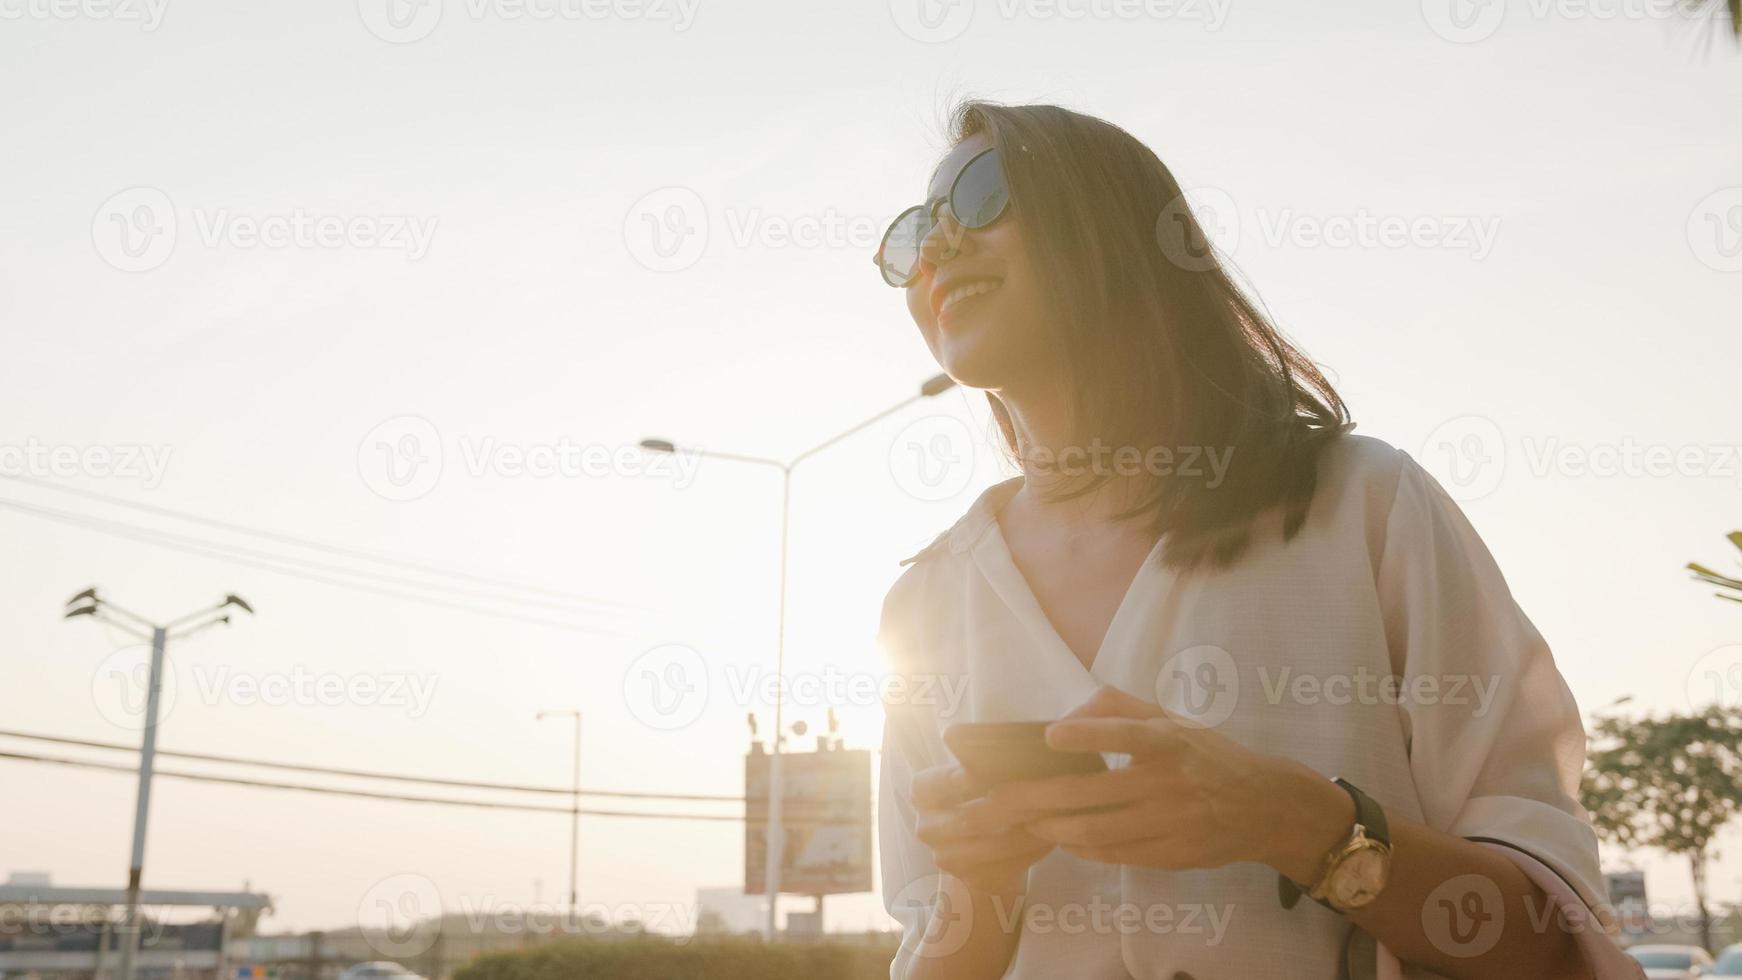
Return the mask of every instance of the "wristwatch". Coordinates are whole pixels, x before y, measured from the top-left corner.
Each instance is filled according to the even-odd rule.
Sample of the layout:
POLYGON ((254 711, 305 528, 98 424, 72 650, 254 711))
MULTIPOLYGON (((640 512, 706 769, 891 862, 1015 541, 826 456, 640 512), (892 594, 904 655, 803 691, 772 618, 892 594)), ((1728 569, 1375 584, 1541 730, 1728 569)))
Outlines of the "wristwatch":
POLYGON ((1377 803, 1349 782, 1339 777, 1332 780, 1349 794, 1355 805, 1355 822, 1348 836, 1326 854, 1317 879, 1309 886, 1303 886, 1279 874, 1279 898, 1284 909, 1292 908, 1303 893, 1328 908, 1343 914, 1364 907, 1376 898, 1386 885, 1391 857, 1389 832, 1383 810, 1377 803))

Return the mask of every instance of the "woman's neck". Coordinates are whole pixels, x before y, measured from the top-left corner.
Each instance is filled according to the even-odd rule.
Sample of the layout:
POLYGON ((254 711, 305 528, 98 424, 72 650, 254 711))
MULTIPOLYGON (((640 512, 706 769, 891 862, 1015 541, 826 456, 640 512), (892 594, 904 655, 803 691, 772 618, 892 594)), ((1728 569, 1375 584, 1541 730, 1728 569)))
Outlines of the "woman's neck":
POLYGON ((1078 526, 1110 524, 1116 515, 1128 509, 1144 487, 1140 473, 1126 473, 1129 453, 1122 457, 1117 446, 1105 438, 1083 437, 1073 431, 1069 400, 1061 393, 1038 395, 1000 391, 996 393, 1008 414, 1024 479, 1019 495, 1023 507, 1038 518, 1078 526), (1082 484, 1088 475, 1109 477, 1089 494, 1065 500, 1044 499, 1050 491, 1082 484))

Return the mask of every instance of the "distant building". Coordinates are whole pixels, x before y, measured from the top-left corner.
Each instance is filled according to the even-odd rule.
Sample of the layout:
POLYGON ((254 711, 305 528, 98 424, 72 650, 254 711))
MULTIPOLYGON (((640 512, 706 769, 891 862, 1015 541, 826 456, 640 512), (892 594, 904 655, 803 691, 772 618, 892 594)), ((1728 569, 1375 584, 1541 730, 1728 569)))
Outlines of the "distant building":
MULTIPOLYGON (((118 925, 123 919, 126 897, 124 889, 55 886, 46 872, 13 873, 0 887, 0 976, 27 976, 41 980, 92 980, 113 975, 119 964, 120 954, 118 925)), ((156 914, 167 908, 209 909, 203 920, 175 923, 163 921, 161 915, 141 914, 140 940, 134 965, 136 980, 229 980, 232 972, 224 953, 230 935, 248 930, 259 914, 272 906, 265 894, 145 889, 139 896, 142 907, 156 914)))
POLYGON ((695 929, 697 935, 730 935, 760 933, 764 924, 766 912, 766 901, 762 895, 745 895, 741 887, 701 889, 697 891, 697 915, 695 929))

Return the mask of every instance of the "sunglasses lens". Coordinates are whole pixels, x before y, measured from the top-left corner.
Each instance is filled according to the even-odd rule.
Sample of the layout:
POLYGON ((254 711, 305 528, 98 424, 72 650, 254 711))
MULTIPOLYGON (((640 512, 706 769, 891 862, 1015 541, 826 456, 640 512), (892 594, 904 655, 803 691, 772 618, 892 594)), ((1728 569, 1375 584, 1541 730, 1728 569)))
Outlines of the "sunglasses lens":
POLYGON ((1010 198, 997 150, 992 150, 977 157, 966 166, 959 175, 951 191, 950 209, 963 226, 970 229, 979 229, 988 226, 1001 215, 1010 198))
POLYGON ((910 208, 897 218, 885 234, 880 251, 880 263, 884 279, 892 286, 906 286, 919 269, 921 244, 931 228, 930 218, 923 208, 910 208))

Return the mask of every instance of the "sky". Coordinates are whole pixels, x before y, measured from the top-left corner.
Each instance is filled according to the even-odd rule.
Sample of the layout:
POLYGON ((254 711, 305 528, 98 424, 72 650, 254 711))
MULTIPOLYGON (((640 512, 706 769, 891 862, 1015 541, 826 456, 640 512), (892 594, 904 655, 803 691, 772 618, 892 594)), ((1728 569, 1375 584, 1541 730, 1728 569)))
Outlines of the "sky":
MULTIPOLYGON (((1742 286, 1742 53, 1637 0, 1369 0, 1311 7, 1274 0, 895 0, 804 6, 710 0, 453 0, 257 5, 192 0, 0 0, 0 552, 0 729, 100 741, 137 741, 139 715, 126 686, 143 653, 121 630, 59 613, 85 587, 159 623, 241 594, 257 612, 174 643, 162 748, 468 780, 566 786, 573 728, 540 710, 581 711, 583 784, 622 792, 741 794, 747 713, 767 714, 777 630, 782 475, 774 468, 688 454, 654 458, 632 448, 651 435, 689 448, 787 460, 911 398, 936 370, 902 303, 867 260, 885 223, 923 195, 951 98, 1055 102, 1112 120, 1158 151, 1272 317, 1336 382, 1359 426, 1422 460, 1463 503, 1587 713, 1630 695, 1633 709, 1667 711, 1742 694, 1742 610, 1688 579, 1684 562, 1728 563, 1724 533, 1742 526, 1742 418, 1735 407, 1742 286), (695 670, 675 721, 644 683, 695 670)), ((155 785, 144 879, 152 887, 266 890, 276 902, 265 929, 343 928, 406 882, 450 911, 556 901, 567 887, 567 817, 313 795, 163 779, 155 785)), ((980 393, 958 389, 906 405, 792 470, 786 642, 790 719, 821 726, 831 689, 848 746, 876 745, 877 610, 899 566, 1010 470, 998 453, 980 393)), ((123 883, 135 786, 127 775, 0 759, 0 872, 49 871, 60 884, 123 883)), ((672 921, 704 889, 742 880, 741 824, 585 817, 580 827, 580 901, 672 921)), ((1606 865, 1645 867, 1654 901, 1689 896, 1680 863, 1606 850, 1606 865)), ((874 898, 831 898, 830 928, 882 928, 874 898)), ((0 737, 0 750, 128 763, 126 755, 0 737)), ((1715 898, 1742 899, 1736 830, 1710 878, 1715 898)), ((659 802, 663 812, 730 814, 730 804, 659 802)))

